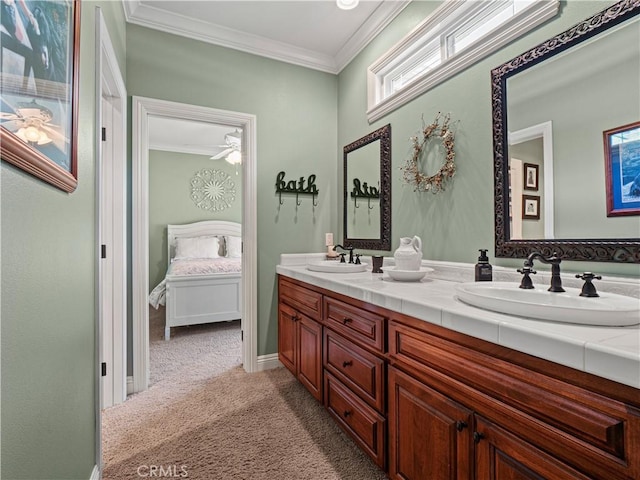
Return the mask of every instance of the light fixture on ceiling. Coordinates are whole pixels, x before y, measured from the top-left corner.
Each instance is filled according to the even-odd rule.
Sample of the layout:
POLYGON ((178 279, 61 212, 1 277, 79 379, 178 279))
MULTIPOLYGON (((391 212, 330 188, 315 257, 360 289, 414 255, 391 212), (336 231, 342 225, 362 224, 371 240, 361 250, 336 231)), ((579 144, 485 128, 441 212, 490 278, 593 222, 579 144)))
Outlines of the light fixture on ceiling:
POLYGON ((353 9, 359 4, 359 0, 338 0, 336 1, 338 8, 339 8, 343 10, 349 10, 353 9))
POLYGON ((234 150, 226 156, 225 160, 232 165, 236 165, 240 164, 242 160, 242 156, 240 151, 236 150, 234 150))
POLYGON ((228 133, 224 136, 225 141, 225 145, 218 145, 218 147, 224 147, 224 150, 216 155, 212 156, 211 159, 216 160, 224 158, 228 163, 236 166, 236 174, 238 174, 238 167, 242 162, 241 144, 242 132, 237 128, 236 131, 228 133))

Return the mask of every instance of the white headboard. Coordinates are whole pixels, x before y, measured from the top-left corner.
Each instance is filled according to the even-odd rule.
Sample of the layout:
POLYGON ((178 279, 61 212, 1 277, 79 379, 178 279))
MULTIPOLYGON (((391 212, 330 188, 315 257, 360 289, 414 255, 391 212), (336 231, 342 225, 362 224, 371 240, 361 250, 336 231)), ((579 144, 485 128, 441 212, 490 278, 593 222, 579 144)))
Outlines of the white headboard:
POLYGON ((202 221, 189 224, 177 225, 167 225, 168 264, 170 264, 172 259, 175 255, 175 250, 176 238, 181 237, 186 237, 209 236, 213 235, 222 236, 242 236, 241 223, 225 221, 212 221, 202 221))

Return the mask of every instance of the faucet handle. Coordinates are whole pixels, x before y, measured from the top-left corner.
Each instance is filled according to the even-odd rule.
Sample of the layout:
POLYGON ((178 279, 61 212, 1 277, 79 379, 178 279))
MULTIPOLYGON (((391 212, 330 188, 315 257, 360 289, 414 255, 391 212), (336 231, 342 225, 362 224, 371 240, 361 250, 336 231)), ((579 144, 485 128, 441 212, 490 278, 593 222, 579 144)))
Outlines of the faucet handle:
POLYGON ((361 254, 354 254, 356 258, 355 259, 354 264, 359 264, 357 265, 361 264, 360 258, 361 256, 361 254))
POLYGON ((340 256, 340 263, 346 263, 345 257, 345 253, 341 253, 339 254, 340 256))
POLYGON ((575 277, 584 280, 585 282, 583 285, 582 290, 579 296, 588 297, 600 297, 596 289, 592 282, 593 279, 601 280, 602 277, 591 272, 585 272, 582 274, 576 274, 575 277))
POLYGON ((518 269, 517 272, 524 274, 519 288, 524 289, 534 289, 533 283, 530 277, 531 274, 536 274, 537 272, 526 262, 522 269, 518 269))

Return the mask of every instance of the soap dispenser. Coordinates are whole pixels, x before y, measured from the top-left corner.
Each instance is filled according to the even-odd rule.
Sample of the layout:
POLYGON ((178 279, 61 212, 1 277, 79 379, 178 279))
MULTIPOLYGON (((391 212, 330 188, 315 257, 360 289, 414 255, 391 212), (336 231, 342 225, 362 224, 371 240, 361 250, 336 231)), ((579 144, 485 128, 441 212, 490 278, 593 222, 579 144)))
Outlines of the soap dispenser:
POLYGON ((475 281, 492 281, 492 267, 488 260, 487 253, 488 249, 479 249, 480 255, 478 258, 478 262, 475 266, 475 281))

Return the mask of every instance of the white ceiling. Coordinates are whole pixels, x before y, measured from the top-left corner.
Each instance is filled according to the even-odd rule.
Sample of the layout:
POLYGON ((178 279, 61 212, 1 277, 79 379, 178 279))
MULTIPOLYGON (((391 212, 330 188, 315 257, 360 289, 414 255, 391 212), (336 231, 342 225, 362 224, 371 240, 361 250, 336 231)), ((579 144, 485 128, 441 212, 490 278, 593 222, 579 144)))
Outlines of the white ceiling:
POLYGON ((195 39, 331 73, 337 74, 392 20, 409 4, 411 0, 361 0, 358 6, 351 10, 340 10, 334 0, 215 0, 211 1, 173 0, 122 0, 128 22, 195 39))
MULTIPOLYGON (((126 17, 128 22, 186 37, 322 71, 337 74, 392 20, 409 4, 411 0, 361 0, 356 8, 347 11, 338 9, 334 0, 208 0, 122 0, 126 17)), ((149 128, 149 144, 152 149, 207 155, 211 156, 222 150, 216 146, 224 144, 224 134, 234 131, 232 127, 163 118, 151 118, 149 128)))

